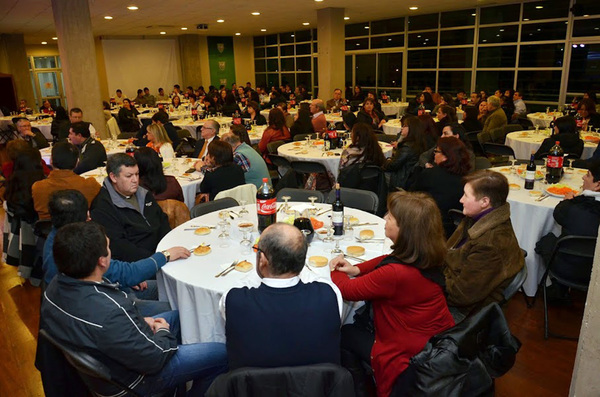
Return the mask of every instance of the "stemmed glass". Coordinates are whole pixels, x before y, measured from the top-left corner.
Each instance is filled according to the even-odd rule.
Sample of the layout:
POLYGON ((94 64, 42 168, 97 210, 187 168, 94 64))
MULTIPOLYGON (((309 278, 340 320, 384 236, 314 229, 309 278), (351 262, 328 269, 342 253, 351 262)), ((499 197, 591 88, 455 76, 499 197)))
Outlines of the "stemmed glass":
POLYGON ((307 199, 311 202, 311 206, 308 210, 310 214, 314 216, 317 212, 317 208, 315 204, 315 202, 318 198, 315 196, 311 196, 307 199))
POLYGON ((240 218, 241 217, 244 217, 249 214, 249 212, 246 208, 247 201, 245 200, 240 200, 240 204, 242 207, 242 208, 239 213, 240 218))
POLYGON ((220 234, 218 236, 220 248, 221 247, 225 248, 229 246, 228 237, 229 239, 229 229, 230 225, 229 220, 229 210, 224 210, 219 212, 219 218, 221 219, 218 224, 220 230, 220 234))
POLYGON ((323 238, 323 242, 324 242, 328 243, 333 241, 333 221, 331 217, 330 218, 330 223, 328 227, 327 228, 327 234, 325 238, 323 238))
POLYGON ((511 174, 516 174, 516 166, 515 168, 516 159, 512 156, 510 156, 510 160, 511 164, 510 171, 511 174))
POLYGON ((283 196, 281 197, 284 201, 284 203, 281 209, 286 213, 289 207, 288 201, 291 199, 291 196, 283 196))
POLYGON ((568 180, 569 179, 574 175, 574 171, 573 164, 574 159, 567 159, 569 165, 568 166, 565 170, 565 176, 568 180))
POLYGON ((344 239, 348 241, 352 239, 354 230, 350 220, 351 219, 351 215, 345 215, 344 218, 344 239))
POLYGON ((331 251, 332 254, 343 254, 343 251, 340 249, 339 244, 340 240, 344 237, 342 236, 336 236, 333 238, 335 241, 335 247, 331 251))
POLYGON ((253 231, 254 224, 250 222, 243 222, 238 224, 238 228, 242 233, 242 241, 240 242, 242 254, 246 255, 251 253, 251 249, 252 243, 249 237, 249 232, 253 231))
POLYGON ((309 147, 310 145, 310 134, 305 137, 306 142, 305 146, 306 144, 306 147, 309 147))
POLYGON ((535 127, 535 133, 538 134, 539 134, 540 125, 538 124, 536 124, 535 127))

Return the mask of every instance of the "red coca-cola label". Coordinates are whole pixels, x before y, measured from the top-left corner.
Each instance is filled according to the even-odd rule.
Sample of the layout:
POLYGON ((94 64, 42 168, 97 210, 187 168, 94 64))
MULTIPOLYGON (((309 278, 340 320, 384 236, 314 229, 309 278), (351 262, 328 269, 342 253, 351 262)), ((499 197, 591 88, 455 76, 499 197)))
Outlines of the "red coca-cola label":
POLYGON ((562 168, 563 166, 563 160, 564 160, 563 156, 550 156, 550 154, 547 158, 547 168, 562 168))
POLYGON ((332 130, 328 131, 328 136, 330 139, 335 138, 337 138, 337 131, 335 130, 332 130))
POLYGON ((581 118, 577 119, 576 120, 576 124, 578 128, 582 128, 583 124, 583 119, 581 118))
POLYGON ((257 214, 260 215, 271 215, 276 213, 276 198, 271 198, 269 199, 257 199, 257 214))
POLYGON ((192 115, 197 115, 197 109, 192 109, 192 115))
POLYGON ((343 105, 341 108, 342 111, 348 111, 349 109, 347 105, 343 105))
POLYGON ((461 103, 464 105, 468 104, 468 100, 467 99, 463 99, 462 98, 461 103))
POLYGON ((237 118, 233 118, 233 124, 239 124, 237 125, 241 124, 242 119, 238 117, 237 118))
POLYGON ((420 116, 425 114, 425 110, 423 109, 419 109, 418 111, 418 115, 420 116))
POLYGON ((164 109, 164 105, 162 104, 158 104, 158 109, 164 109))

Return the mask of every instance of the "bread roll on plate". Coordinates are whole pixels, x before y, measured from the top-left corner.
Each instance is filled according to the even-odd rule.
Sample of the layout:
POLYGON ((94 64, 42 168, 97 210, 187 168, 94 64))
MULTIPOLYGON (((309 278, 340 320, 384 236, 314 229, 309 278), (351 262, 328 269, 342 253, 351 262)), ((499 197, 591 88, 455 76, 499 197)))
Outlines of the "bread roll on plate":
POLYGON ((348 246, 346 249, 347 254, 352 256, 359 257, 365 254, 365 248, 361 246, 348 246))
POLYGON ((253 265, 249 262, 247 261, 242 261, 235 265, 235 270, 242 272, 248 272, 253 269, 253 265))
POLYGON ((325 257, 321 256, 312 256, 310 257, 309 258, 309 265, 315 267, 323 267, 327 265, 329 260, 325 257))
POLYGON ((359 234, 359 238, 364 240, 368 240, 374 238, 374 231, 369 229, 364 229, 366 230, 361 230, 359 234))
POLYGON ((197 256, 201 256, 208 255, 211 251, 211 250, 210 246, 205 245, 201 245, 199 246, 193 250, 193 254, 197 256))
POLYGON ((197 235, 206 235, 210 234, 211 231, 210 228, 206 227, 199 227, 193 232, 197 235))

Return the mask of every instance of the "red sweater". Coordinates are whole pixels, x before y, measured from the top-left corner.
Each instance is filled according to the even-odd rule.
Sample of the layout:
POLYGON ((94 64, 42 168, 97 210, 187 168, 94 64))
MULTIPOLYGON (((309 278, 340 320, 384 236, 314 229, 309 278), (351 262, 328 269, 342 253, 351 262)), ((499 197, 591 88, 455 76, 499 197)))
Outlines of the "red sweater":
POLYGON ((417 268, 397 263, 391 263, 374 270, 385 256, 381 256, 358 265, 361 272, 355 279, 351 279, 344 273, 337 271, 331 273, 332 280, 339 288, 344 299, 352 301, 371 300, 373 307, 375 331, 375 341, 371 353, 371 363, 377 384, 377 393, 379 397, 389 396, 396 379, 408 366, 410 358, 422 350, 427 342, 433 336, 455 325, 450 313, 441 287, 422 276, 417 268))

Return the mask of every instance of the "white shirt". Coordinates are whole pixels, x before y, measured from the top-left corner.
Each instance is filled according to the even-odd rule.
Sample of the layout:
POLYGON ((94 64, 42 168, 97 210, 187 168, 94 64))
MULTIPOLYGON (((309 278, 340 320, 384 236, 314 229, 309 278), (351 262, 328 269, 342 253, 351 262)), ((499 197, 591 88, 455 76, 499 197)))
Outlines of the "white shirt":
POLYGON ((583 196, 592 197, 597 201, 600 201, 600 192, 598 192, 590 190, 584 190, 582 193, 583 196))
POLYGON ((517 99, 519 100, 514 101, 515 111, 514 113, 516 113, 520 115, 525 116, 527 112, 525 103, 524 102, 522 99, 517 99))
POLYGON ((174 150, 172 144, 167 142, 167 143, 162 144, 159 150, 163 161, 172 160, 175 156, 174 150))
POLYGON ((312 117, 313 119, 319 117, 319 116, 324 114, 323 111, 320 111, 312 115, 312 117))

